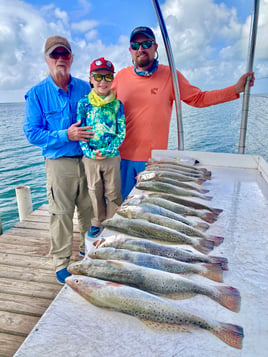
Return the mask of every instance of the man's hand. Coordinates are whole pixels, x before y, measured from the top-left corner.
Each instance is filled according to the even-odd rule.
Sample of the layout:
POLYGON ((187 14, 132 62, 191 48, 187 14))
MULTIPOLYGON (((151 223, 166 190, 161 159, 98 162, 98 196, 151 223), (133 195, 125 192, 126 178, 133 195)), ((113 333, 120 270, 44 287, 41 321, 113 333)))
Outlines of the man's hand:
POLYGON ((242 75, 238 81, 235 85, 235 90, 236 94, 238 94, 245 91, 245 87, 248 79, 250 81, 249 84, 251 86, 253 86, 255 81, 254 72, 248 72, 243 75, 242 75))
POLYGON ((72 124, 67 130, 67 135, 69 140, 72 141, 79 141, 88 142, 94 136, 94 132, 88 131, 93 128, 91 127, 93 126, 88 126, 80 127, 81 121, 81 120, 76 123, 72 124))

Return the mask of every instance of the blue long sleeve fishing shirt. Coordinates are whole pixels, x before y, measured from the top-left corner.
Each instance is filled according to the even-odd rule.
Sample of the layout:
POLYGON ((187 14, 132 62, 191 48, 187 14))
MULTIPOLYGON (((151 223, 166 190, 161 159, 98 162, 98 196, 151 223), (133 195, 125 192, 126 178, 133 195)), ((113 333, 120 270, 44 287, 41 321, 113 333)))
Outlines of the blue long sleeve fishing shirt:
POLYGON ((68 87, 68 93, 57 86, 50 75, 48 77, 33 87, 26 93, 25 98, 26 102, 25 107, 25 116, 23 129, 27 139, 32 144, 41 147, 43 157, 54 159, 64 156, 73 156, 84 155, 78 141, 69 141, 67 134, 67 130, 72 124, 76 122, 78 100, 90 92, 90 87, 88 83, 77 78, 71 77, 68 87))

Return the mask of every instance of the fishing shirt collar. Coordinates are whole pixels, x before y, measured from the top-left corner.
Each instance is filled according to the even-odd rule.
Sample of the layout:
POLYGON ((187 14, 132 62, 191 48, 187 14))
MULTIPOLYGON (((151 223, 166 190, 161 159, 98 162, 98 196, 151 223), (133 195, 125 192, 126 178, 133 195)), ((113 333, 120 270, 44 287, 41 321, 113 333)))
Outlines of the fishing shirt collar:
MULTIPOLYGON (((56 89, 58 92, 62 92, 66 93, 63 89, 58 86, 57 85, 54 81, 50 73, 48 76, 48 78, 49 80, 56 89)), ((70 79, 68 85, 68 91, 69 93, 72 88, 74 84, 74 81, 72 76, 70 74, 70 79)))
POLYGON ((135 63, 134 66, 134 70, 137 75, 142 76, 147 76, 147 77, 152 75, 158 68, 158 61, 159 60, 155 59, 154 60, 151 67, 148 70, 144 71, 137 70, 136 65, 135 63))

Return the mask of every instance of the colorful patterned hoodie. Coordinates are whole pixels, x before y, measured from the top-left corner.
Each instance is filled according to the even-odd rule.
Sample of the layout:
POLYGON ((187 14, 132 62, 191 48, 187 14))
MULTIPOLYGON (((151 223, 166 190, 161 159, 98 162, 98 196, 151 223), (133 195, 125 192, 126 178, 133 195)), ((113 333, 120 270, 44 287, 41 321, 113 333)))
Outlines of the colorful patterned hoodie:
POLYGON ((101 151, 102 156, 106 156, 108 158, 119 155, 119 147, 123 141, 125 136, 125 120, 123 104, 120 100, 116 99, 113 90, 106 98, 99 97, 93 89, 87 96, 86 96, 79 100, 77 111, 77 121, 81 120, 81 126, 91 126, 93 128, 89 130, 95 132, 94 137, 87 142, 79 142, 82 150, 85 157, 95 159, 95 155, 94 151, 98 149, 101 151))

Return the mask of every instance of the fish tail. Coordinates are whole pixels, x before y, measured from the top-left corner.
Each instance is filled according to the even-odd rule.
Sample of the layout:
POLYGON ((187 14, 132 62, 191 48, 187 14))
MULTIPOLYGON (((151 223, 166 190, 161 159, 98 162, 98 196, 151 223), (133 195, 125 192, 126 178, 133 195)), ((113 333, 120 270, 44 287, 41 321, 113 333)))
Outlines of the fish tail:
POLYGON ((199 192, 203 194, 207 193, 210 191, 206 189, 198 189, 198 193, 199 192))
POLYGON ((199 198, 203 198, 205 200, 210 200, 208 201, 212 200, 212 198, 214 197, 210 196, 203 195, 199 198))
POLYGON ((209 229, 207 228, 211 227, 206 223, 202 222, 198 222, 197 224, 196 222, 193 226, 193 227, 202 231, 203 232, 207 230, 209 229))
POLYGON ((223 209, 213 208, 210 210, 217 215, 218 215, 223 212, 223 209))
POLYGON ((238 349, 242 349, 242 344, 244 335, 243 330, 243 328, 237 325, 226 323, 218 322, 218 326, 210 330, 212 333, 224 342, 230 346, 238 349))
POLYGON ((199 185, 203 184, 206 180, 205 178, 199 178, 193 181, 193 182, 199 185))
POLYGON ((199 171, 203 173, 203 175, 211 178, 212 174, 213 173, 205 168, 199 168, 199 171))
POLYGON ((239 291, 236 288, 228 286, 218 286, 214 288, 216 288, 217 292, 214 297, 216 301, 222 305, 223 306, 234 312, 239 312, 240 308, 241 298, 239 291))
POLYGON ((212 240, 214 242, 214 246, 216 246, 216 247, 223 243, 224 239, 224 237, 218 236, 209 236, 208 239, 212 240))
POLYGON ((209 259, 210 257, 210 262, 213 264, 217 264, 221 266, 222 270, 226 271, 230 270, 228 268, 228 259, 224 257, 218 257, 210 256, 209 259))
POLYGON ((211 280, 219 282, 223 282, 222 269, 220 265, 212 264, 202 264, 202 266, 206 269, 199 275, 201 275, 211 280))
POLYGON ((198 241, 194 246, 197 250, 205 254, 208 254, 212 249, 213 251, 214 246, 214 242, 210 240, 206 239, 198 239, 198 241))
POLYGON ((209 223, 214 223, 217 219, 217 215, 213 214, 215 213, 209 212, 207 212, 203 213, 203 212, 198 215, 198 216, 205 221, 209 223))

